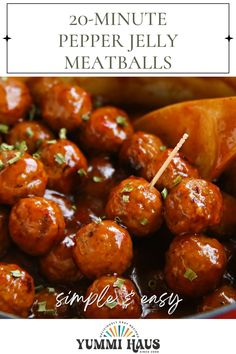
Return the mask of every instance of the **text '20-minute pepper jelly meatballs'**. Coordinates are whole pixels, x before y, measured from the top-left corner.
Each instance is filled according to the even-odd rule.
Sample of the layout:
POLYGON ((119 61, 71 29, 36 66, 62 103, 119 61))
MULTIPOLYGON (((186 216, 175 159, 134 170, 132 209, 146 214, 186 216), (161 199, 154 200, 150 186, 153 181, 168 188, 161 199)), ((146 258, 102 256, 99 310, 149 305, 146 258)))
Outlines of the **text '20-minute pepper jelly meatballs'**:
POLYGON ((107 220, 99 222, 93 222, 81 228, 76 234, 74 250, 74 257, 77 264, 82 273, 89 278, 93 279, 102 275, 118 273, 116 274, 122 274, 130 267, 133 256, 132 241, 127 230, 118 225, 112 221, 107 220))
POLYGON ((207 237, 203 235, 182 235, 174 238, 166 254, 165 277, 168 286, 175 292, 184 296, 195 297, 202 296, 215 289, 219 284, 222 279, 226 267, 227 259, 226 254, 223 246, 215 239, 207 237))
POLYGON ((119 150, 123 142, 133 134, 133 128, 126 113, 123 111, 114 107, 108 107, 110 106, 96 109, 87 120, 85 120, 81 126, 80 131, 80 135, 79 137, 82 145, 85 149, 101 153, 117 153, 119 150))
POLYGON ((18 122, 24 118, 26 114, 29 110, 31 106, 32 101, 27 86, 22 82, 18 80, 11 78, 0 78, 0 123, 10 125, 12 125, 18 122))
POLYGON ((148 171, 148 167, 151 162, 160 154, 162 150, 166 148, 160 139, 154 135, 145 133, 140 131, 134 133, 131 137, 124 142, 121 148, 119 157, 122 164, 132 168, 132 170, 142 177, 150 181, 153 178, 153 174, 150 178, 148 171))
POLYGON ((0 311, 7 312, 17 316, 23 317, 27 317, 34 300, 34 283, 33 279, 27 272, 22 269, 17 265, 13 264, 7 264, 1 263, 0 266, 0 311))
POLYGON ((79 182, 84 175, 86 175, 87 167, 87 161, 85 157, 78 147, 72 142, 66 139, 61 139, 45 142, 41 147, 39 154, 39 159, 42 161, 48 176, 48 187, 56 190, 63 193, 68 193, 72 192, 72 189, 76 187, 76 182, 79 182))
POLYGON ((18 199, 33 196, 43 196, 45 191, 48 179, 42 163, 34 158, 28 154, 17 150, 12 150, 13 146, 2 144, 0 150, 0 203, 13 205, 18 199))
POLYGON ((78 86, 69 84, 62 83, 58 83, 50 88, 47 93, 43 98, 41 104, 41 111, 43 119, 48 123, 51 128, 57 131, 63 127, 67 129, 68 131, 72 131, 80 126, 83 120, 83 117, 86 117, 90 115, 92 107, 91 99, 87 92, 78 86))
POLYGON ((61 241, 64 235, 64 231, 65 225, 63 216, 57 204, 44 198, 38 198, 25 198, 18 201, 11 210, 9 224, 10 235, 16 244, 25 252, 32 255, 41 255, 46 253, 57 243, 61 241))
POLYGON ((90 318, 97 318, 95 319, 104 318, 139 318, 141 315, 141 300, 134 285, 130 280, 122 278, 115 276, 102 276, 93 282, 93 283, 88 289, 85 298, 99 296, 102 298, 102 303, 98 304, 96 300, 86 308, 84 310, 85 317, 90 318), (103 306, 99 305, 103 304, 103 306))
POLYGON ((150 186, 148 182, 142 178, 136 177, 130 177, 130 178, 123 180, 119 185, 112 189, 111 193, 110 193, 106 207, 106 216, 111 219, 119 218, 120 222, 127 227, 130 233, 136 236, 143 237, 155 232, 160 228, 162 221, 162 202, 160 193, 158 192, 156 188, 150 186))
POLYGON ((210 182, 201 179, 187 178, 181 181, 177 186, 171 189, 165 200, 165 218, 167 225, 171 232, 175 234, 190 233, 199 233, 211 226, 219 224, 222 215, 223 201, 221 193, 218 187, 210 182))

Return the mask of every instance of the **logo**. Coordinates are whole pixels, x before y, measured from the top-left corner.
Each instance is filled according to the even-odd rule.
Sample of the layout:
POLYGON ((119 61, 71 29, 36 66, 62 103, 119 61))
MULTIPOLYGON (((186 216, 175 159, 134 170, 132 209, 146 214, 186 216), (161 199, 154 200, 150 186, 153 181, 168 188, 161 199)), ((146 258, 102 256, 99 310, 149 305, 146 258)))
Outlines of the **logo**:
POLYGON ((110 350, 121 351, 121 350, 132 353, 159 353, 160 345, 160 340, 156 338, 143 338, 134 327, 134 326, 125 321, 120 320, 109 323, 105 328, 104 327, 97 338, 81 339, 76 339, 78 346, 79 351, 97 351, 101 350, 103 351, 110 350))

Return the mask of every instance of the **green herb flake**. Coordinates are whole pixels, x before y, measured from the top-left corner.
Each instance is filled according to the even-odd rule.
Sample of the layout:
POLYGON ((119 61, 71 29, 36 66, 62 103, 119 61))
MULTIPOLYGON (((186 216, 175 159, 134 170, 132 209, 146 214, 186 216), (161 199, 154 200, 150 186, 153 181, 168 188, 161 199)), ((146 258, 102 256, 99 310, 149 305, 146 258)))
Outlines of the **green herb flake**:
POLYGON ((13 145, 9 145, 5 143, 3 143, 0 145, 0 149, 4 151, 10 151, 14 149, 14 146, 13 145))
POLYGON ((21 152, 21 153, 25 153, 23 152, 27 151, 28 148, 26 142, 24 141, 20 141, 22 142, 18 142, 15 144, 15 148, 21 152))
POLYGON ((66 138, 67 130, 66 128, 61 128, 59 132, 59 138, 62 139, 66 139, 67 137, 66 138))
POLYGON ((179 174, 174 180, 173 182, 173 186, 177 186, 182 180, 182 178, 179 174))
POLYGON ((54 158, 57 163, 61 165, 65 163, 66 163, 65 156, 60 153, 56 153, 58 154, 55 154, 54 158))
POLYGON ((72 209, 76 211, 77 209, 77 207, 74 203, 72 206, 72 209))
POLYGON ((93 180, 95 183, 99 183, 103 181, 103 178, 98 176, 93 176, 93 180))
POLYGON ((125 192, 129 193, 129 192, 133 191, 133 188, 130 184, 126 184, 122 190, 121 191, 121 192, 125 192))
POLYGON ((8 161, 8 164, 11 165, 18 161, 21 157, 21 152, 19 151, 15 153, 15 156, 8 161))
POLYGON ((80 168, 77 172, 78 175, 82 177, 82 176, 86 176, 87 174, 87 172, 82 168, 80 168))
POLYGON ((118 125, 126 127, 128 125, 126 117, 122 116, 117 116, 116 119, 116 121, 118 125))
POLYGON ((90 118, 90 113, 85 113, 87 114, 83 114, 82 117, 81 117, 83 121, 88 121, 90 118))
POLYGON ((187 268, 184 274, 184 277, 192 282, 194 280, 198 277, 197 275, 192 269, 188 268, 187 268))
POLYGON ((115 308, 117 305, 118 304, 117 301, 113 300, 114 301, 108 301, 108 299, 105 303, 105 306, 111 309, 115 308))
POLYGON ((10 272, 13 277, 16 278, 21 278, 24 274, 24 273, 17 269, 15 270, 14 270, 10 272))
POLYGON ((40 154, 41 153, 37 152, 33 154, 33 156, 32 154, 33 158, 38 159, 40 158, 40 154))
POLYGON ((0 133, 7 134, 8 134, 9 130, 9 126, 5 124, 0 124, 0 133))
POLYGON ((130 202, 129 201, 129 195, 123 195, 122 198, 122 200, 126 203, 130 202))
POLYGON ((42 301, 37 303, 38 307, 37 311, 40 312, 45 312, 46 310, 46 301, 42 301))
POLYGON ((119 278, 118 277, 114 283, 113 282, 113 287, 115 287, 121 289, 125 282, 125 279, 119 278))
POLYGON ((57 142, 54 138, 53 140, 49 140, 48 139, 47 144, 55 144, 57 142))
POLYGON ((165 198, 166 200, 167 194, 168 196, 168 192, 167 188, 164 188, 161 192, 161 194, 164 200, 165 198))
POLYGON ((165 151, 167 148, 167 147, 163 145, 159 147, 160 152, 161 151, 165 151))
POLYGON ((55 288, 51 287, 47 287, 48 292, 50 293, 54 293, 55 292, 55 288))
POLYGON ((146 226, 148 223, 148 219, 147 218, 143 218, 140 220, 140 224, 144 226, 146 226))
POLYGON ((34 133, 31 127, 27 127, 26 132, 27 137, 32 138, 34 135, 34 133))

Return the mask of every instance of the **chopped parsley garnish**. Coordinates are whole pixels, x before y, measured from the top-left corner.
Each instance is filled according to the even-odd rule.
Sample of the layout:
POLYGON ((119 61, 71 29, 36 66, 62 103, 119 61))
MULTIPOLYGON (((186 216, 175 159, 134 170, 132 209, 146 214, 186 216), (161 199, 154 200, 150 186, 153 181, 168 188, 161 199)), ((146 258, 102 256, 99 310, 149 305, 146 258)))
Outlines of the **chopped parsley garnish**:
POLYGON ((133 191, 133 187, 129 184, 126 184, 122 190, 120 191, 123 192, 129 192, 133 191))
POLYGON ((46 301, 40 301, 42 302, 38 302, 37 306, 38 304, 38 307, 37 312, 41 312, 55 314, 56 311, 53 309, 48 309, 46 308, 47 304, 46 301))
POLYGON ((0 149, 4 151, 10 151, 14 149, 14 146, 13 145, 9 145, 5 143, 3 143, 0 145, 0 149))
POLYGON ((15 148, 21 152, 21 153, 25 153, 23 152, 27 151, 28 148, 26 142, 24 141, 20 141, 22 142, 18 142, 15 144, 15 148))
POLYGON ((194 280, 198 277, 196 273, 190 268, 187 268, 184 274, 184 277, 192 282, 194 280))
POLYGON ((47 287, 48 292, 50 293, 54 293, 55 292, 55 288, 51 287, 47 287))
POLYGON ((98 176, 93 176, 93 180, 95 183, 99 183, 103 181, 103 178, 98 176))
POLYGON ((182 180, 182 178, 179 174, 174 180, 173 182, 173 186, 177 186, 182 180))
POLYGON ((116 119, 116 121, 118 125, 126 127, 128 124, 127 125, 127 121, 126 117, 121 116, 117 116, 116 119))
POLYGON ((164 200, 165 198, 166 200, 167 194, 168 196, 168 192, 167 188, 164 188, 161 192, 161 194, 164 200))
POLYGON ((143 218, 140 220, 140 224, 144 226, 146 226, 148 223, 148 219, 147 218, 143 218))
POLYGON ((87 113, 82 115, 82 120, 84 121, 88 121, 90 118, 90 113, 87 113))
POLYGON ((15 156, 8 161, 8 164, 11 165, 18 161, 21 157, 21 152, 19 151, 15 153, 15 156))
POLYGON ((65 163, 66 163, 65 156, 63 154, 59 153, 55 154, 54 158, 57 163, 61 165, 65 163))
POLYGON ((48 139, 47 144, 55 144, 57 142, 54 138, 53 140, 49 140, 48 139))
POLYGON ((163 145, 159 147, 160 152, 161 151, 165 151, 167 147, 163 145))
POLYGON ((114 301, 108 301, 108 299, 105 303, 105 306, 111 309, 115 308, 117 305, 118 304, 117 301, 113 300, 114 301))
POLYGON ((62 139, 66 139, 66 137, 67 129, 65 128, 61 128, 59 132, 59 138, 62 139))
POLYGON ((72 209, 76 211, 77 209, 77 207, 74 203, 72 206, 72 209))
POLYGON ((82 168, 80 168, 77 172, 79 176, 86 176, 87 174, 87 172, 82 168))
POLYGON ((10 272, 13 277, 18 278, 22 277, 24 274, 24 273, 17 269, 15 270, 14 270, 10 272))
POLYGON ((7 134, 9 131, 9 126, 5 124, 0 124, 0 133, 7 134))
POLYGON ((38 159, 40 158, 40 154, 41 153, 37 152, 33 154, 33 156, 32 154, 33 158, 38 159))
POLYGON ((125 279, 119 278, 118 277, 114 283, 113 282, 113 287, 116 287, 121 289, 125 282, 125 279))
POLYGON ((122 200, 126 203, 130 202, 129 201, 129 195, 123 195, 122 198, 122 200))
POLYGON ((34 133, 31 127, 27 127, 26 132, 27 137, 32 138, 34 135, 34 133))

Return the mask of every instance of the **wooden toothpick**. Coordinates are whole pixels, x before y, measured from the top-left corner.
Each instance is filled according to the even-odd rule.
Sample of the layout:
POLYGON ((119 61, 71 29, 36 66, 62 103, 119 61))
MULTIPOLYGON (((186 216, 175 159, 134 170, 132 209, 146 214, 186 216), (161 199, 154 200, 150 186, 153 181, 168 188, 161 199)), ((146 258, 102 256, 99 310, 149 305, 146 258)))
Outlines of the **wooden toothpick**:
POLYGON ((175 156, 181 148, 187 139, 188 139, 189 136, 186 132, 179 141, 178 143, 168 157, 161 167, 157 172, 155 176, 153 178, 149 185, 150 187, 154 187, 156 183, 161 176, 164 172, 170 163, 171 161, 175 156))

